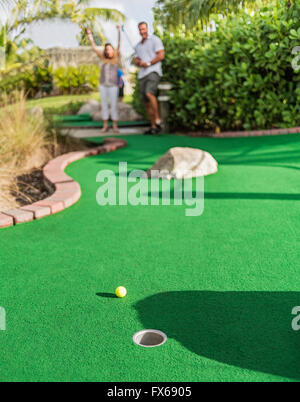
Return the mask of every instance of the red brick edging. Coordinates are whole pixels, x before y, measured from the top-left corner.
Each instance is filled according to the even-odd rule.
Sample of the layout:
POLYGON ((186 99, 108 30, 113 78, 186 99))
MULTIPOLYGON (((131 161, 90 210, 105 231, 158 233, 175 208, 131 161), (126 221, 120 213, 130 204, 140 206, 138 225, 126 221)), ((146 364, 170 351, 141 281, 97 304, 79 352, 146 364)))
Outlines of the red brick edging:
POLYGON ((268 136, 276 135, 291 134, 295 134, 300 133, 300 127, 294 127, 292 128, 269 129, 263 130, 238 131, 230 131, 217 133, 201 132, 190 132, 186 133, 187 136, 196 137, 202 137, 225 138, 230 138, 245 137, 268 136))
POLYGON ((55 192, 49 197, 43 200, 35 202, 31 205, 24 206, 14 209, 0 212, 0 228, 8 227, 13 225, 31 221, 42 218, 61 211, 69 207, 77 202, 81 196, 81 186, 64 172, 65 168, 71 163, 78 160, 89 156, 93 156, 114 151, 127 145, 125 140, 114 138, 105 138, 101 146, 88 150, 68 153, 60 156, 49 162, 43 169, 44 179, 46 186, 55 187, 55 192))

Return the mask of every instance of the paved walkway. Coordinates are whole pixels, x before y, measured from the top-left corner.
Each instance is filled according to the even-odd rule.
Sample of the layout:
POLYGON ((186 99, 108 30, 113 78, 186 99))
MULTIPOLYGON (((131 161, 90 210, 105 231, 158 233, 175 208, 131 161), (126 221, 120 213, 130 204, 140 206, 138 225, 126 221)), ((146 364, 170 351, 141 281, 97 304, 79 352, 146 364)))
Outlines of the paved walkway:
POLYGON ((145 131, 145 127, 139 127, 135 128, 120 128, 120 134, 113 133, 113 131, 109 131, 108 133, 101 133, 101 129, 65 129, 61 131, 65 135, 69 135, 70 137, 77 138, 83 138, 104 137, 108 137, 115 136, 113 137, 124 135, 132 135, 143 134, 143 131, 145 131))

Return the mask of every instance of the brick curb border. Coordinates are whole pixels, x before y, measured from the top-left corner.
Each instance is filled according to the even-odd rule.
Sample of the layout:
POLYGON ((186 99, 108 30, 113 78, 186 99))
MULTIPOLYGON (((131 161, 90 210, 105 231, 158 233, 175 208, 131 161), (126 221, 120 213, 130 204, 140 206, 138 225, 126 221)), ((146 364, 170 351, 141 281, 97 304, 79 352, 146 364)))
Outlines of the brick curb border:
POLYGON ((187 133, 188 136, 197 137, 202 137, 225 138, 238 138, 245 137, 268 136, 276 135, 291 134, 295 134, 300 133, 300 127, 294 127, 292 128, 287 128, 262 130, 238 131, 232 131, 217 133, 204 133, 199 132, 199 133, 195 132, 195 133, 191 132, 187 133))
POLYGON ((126 146, 127 142, 124 140, 116 138, 105 138, 100 146, 84 151, 71 152, 60 156, 50 161, 43 169, 44 179, 45 185, 51 188, 55 187, 55 191, 51 196, 47 198, 29 205, 24 206, 14 209, 0 212, 0 228, 9 227, 18 224, 40 219, 63 210, 76 203, 81 198, 81 186, 64 172, 66 167, 73 162, 86 157, 111 152, 126 146))
MULTIPOLYGON (((183 135, 193 137, 200 137, 223 138, 236 138, 247 137, 268 136, 288 134, 296 134, 300 133, 300 127, 294 127, 292 128, 269 129, 267 130, 233 131, 223 132, 218 133, 200 132, 188 132, 183 135)), ((175 133, 178 134, 180 133, 175 133)))

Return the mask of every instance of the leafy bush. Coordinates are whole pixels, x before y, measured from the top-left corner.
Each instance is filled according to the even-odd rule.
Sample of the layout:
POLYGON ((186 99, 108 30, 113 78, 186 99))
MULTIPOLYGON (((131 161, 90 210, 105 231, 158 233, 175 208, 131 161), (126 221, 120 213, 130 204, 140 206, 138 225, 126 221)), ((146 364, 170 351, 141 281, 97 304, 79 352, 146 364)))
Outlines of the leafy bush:
POLYGON ((171 111, 170 122, 172 127, 192 129, 251 129, 295 126, 300 124, 300 74, 292 69, 292 49, 300 44, 300 4, 295 2, 288 5, 288 0, 273 0, 269 5, 250 15, 243 9, 239 15, 230 15, 225 18, 215 17, 216 30, 211 32, 197 31, 190 33, 178 33, 171 37, 167 32, 161 36, 166 49, 166 59, 164 63, 164 80, 171 82, 173 86, 171 93, 171 111))
POLYGON ((82 94, 94 91, 98 87, 99 83, 100 71, 98 67, 94 65, 81 65, 77 67, 70 66, 66 67, 61 67, 54 71, 54 78, 55 84, 60 90, 62 94, 82 94))
POLYGON ((138 79, 137 78, 137 72, 133 77, 133 82, 135 82, 135 86, 133 98, 131 103, 132 103, 133 108, 135 109, 137 113, 146 118, 147 118, 147 115, 145 106, 142 100, 141 101, 140 88, 140 84, 138 79))
POLYGON ((33 66, 31 65, 20 70, 16 72, 12 72, 8 74, 3 75, 0 80, 0 92, 8 94, 15 91, 19 91, 23 90, 26 94, 28 98, 32 98, 41 90, 49 94, 53 88, 53 78, 51 69, 48 65, 48 61, 46 60, 43 62, 33 66))
POLYGON ((8 94, 17 91, 23 90, 26 94, 27 98, 34 98, 40 91, 47 94, 50 94, 55 84, 61 94, 82 94, 91 92, 98 88, 100 72, 98 67, 94 65, 82 65, 76 68, 71 66, 59 68, 53 72, 52 68, 48 66, 48 61, 32 66, 25 67, 19 70, 0 76, 0 93, 4 93, 8 94))

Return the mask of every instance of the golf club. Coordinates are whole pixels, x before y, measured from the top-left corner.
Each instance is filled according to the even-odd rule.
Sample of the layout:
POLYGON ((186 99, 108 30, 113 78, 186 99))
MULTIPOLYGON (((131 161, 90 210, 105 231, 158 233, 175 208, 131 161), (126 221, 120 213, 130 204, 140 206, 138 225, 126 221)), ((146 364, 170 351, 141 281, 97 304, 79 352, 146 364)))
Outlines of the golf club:
POLYGON ((135 48, 132 43, 132 41, 131 41, 127 32, 124 25, 121 26, 122 32, 124 32, 127 39, 129 43, 133 50, 135 50, 135 48))

